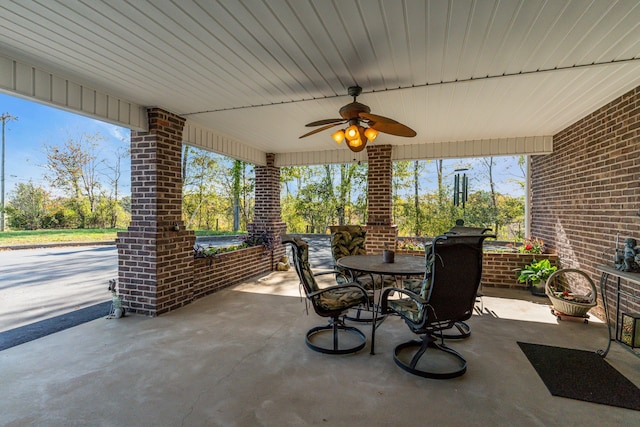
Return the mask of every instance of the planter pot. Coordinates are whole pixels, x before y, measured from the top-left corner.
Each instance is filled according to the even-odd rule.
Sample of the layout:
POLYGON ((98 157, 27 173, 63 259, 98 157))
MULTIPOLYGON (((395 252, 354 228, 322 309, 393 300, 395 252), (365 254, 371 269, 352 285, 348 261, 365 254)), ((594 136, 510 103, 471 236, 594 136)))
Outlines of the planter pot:
POLYGON ((546 281, 541 281, 535 285, 532 284, 530 287, 531 294, 535 296, 547 296, 545 290, 546 281))
POLYGON ((383 253, 383 262, 386 263, 394 263, 395 257, 395 252, 390 250, 384 250, 383 253))

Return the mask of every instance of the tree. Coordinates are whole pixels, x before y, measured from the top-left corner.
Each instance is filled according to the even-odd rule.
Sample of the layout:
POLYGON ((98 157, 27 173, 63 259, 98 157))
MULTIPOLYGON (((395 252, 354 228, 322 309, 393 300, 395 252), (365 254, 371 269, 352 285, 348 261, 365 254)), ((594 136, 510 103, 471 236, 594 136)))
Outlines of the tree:
POLYGON ((85 228, 87 224, 87 217, 95 211, 100 184, 98 180, 97 159, 96 153, 100 142, 105 139, 98 133, 92 135, 82 134, 76 139, 69 136, 63 145, 44 146, 47 157, 47 168, 49 173, 45 175, 53 187, 63 190, 71 199, 73 208, 77 213, 80 219, 80 228, 85 228))
POLYGON ((497 196, 496 192, 494 179, 493 174, 493 169, 495 165, 494 158, 492 157, 485 157, 480 159, 481 163, 484 168, 484 173, 489 182, 490 190, 490 194, 491 210, 490 214, 493 221, 494 226, 492 227, 496 235, 499 231, 500 224, 498 220, 498 215, 497 196))
POLYGON ((49 195, 45 190, 40 187, 36 187, 30 180, 28 183, 18 183, 13 191, 7 207, 7 211, 9 215, 9 224, 11 228, 16 229, 36 230, 42 228, 43 220, 46 216, 46 206, 49 200, 49 195))
POLYGON ((224 174, 220 172, 220 166, 218 157, 212 153, 202 150, 189 150, 194 153, 187 164, 186 172, 184 176, 185 180, 183 184, 184 204, 183 208, 188 215, 187 228, 194 227, 200 229, 206 224, 210 225, 211 221, 210 214, 219 211, 218 207, 211 209, 212 205, 217 205, 216 196, 215 185, 223 179, 224 174))
POLYGON ((129 157, 130 151, 128 148, 118 147, 115 152, 115 156, 113 164, 107 165, 107 169, 110 170, 111 174, 107 175, 107 179, 110 185, 112 192, 110 196, 107 196, 107 205, 108 215, 110 219, 109 224, 111 228, 117 227, 119 216, 119 211, 121 210, 118 203, 119 197, 119 185, 122 173, 122 161, 128 157, 129 157))
POLYGON ((241 189, 242 167, 242 162, 238 160, 234 160, 232 169, 231 173, 232 179, 232 187, 233 209, 233 231, 235 232, 239 230, 240 224, 240 195, 241 189))

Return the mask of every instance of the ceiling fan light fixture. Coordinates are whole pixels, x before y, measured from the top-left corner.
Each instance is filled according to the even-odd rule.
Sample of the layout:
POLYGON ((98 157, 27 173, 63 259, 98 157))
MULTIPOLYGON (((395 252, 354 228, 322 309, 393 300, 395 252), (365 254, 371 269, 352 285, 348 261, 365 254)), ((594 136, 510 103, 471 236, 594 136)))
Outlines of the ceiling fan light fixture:
POLYGON ((358 139, 359 139, 360 135, 359 131, 358 126, 354 125, 350 125, 345 131, 345 136, 348 141, 352 141, 358 139))
POLYGON ((359 138, 357 138, 353 140, 347 140, 347 144, 350 148, 355 149, 356 149, 362 146, 363 144, 362 140, 359 138))
POLYGON ((373 142, 378 135, 378 131, 372 128, 367 128, 364 132, 365 135, 369 142, 373 142))
POLYGON ((341 143, 345 138, 345 134, 344 130, 340 130, 332 134, 332 137, 336 143, 341 144, 341 143))

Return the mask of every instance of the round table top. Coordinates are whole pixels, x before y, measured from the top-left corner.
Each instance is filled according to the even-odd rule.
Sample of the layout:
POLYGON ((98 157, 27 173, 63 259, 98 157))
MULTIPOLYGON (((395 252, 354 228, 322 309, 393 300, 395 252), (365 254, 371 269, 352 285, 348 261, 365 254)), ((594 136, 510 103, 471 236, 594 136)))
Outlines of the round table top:
POLYGON ((395 254, 395 263, 384 263, 382 254, 375 255, 358 255, 346 256, 338 259, 336 263, 341 267, 351 270, 374 274, 397 275, 423 275, 425 272, 425 258, 422 256, 418 256, 395 254))

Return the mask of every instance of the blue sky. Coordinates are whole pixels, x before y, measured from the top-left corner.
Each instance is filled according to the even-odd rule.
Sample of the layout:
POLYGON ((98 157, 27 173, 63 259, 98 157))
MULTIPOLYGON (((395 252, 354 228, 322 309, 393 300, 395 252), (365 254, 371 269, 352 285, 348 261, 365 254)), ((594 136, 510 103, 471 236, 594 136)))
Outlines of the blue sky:
MULTIPOLYGON (((51 146, 63 144, 69 137, 76 139, 84 134, 92 135, 99 133, 105 140, 101 143, 100 158, 111 159, 116 147, 129 147, 129 130, 124 128, 61 110, 0 93, 0 115, 5 113, 18 118, 14 121, 8 121, 5 126, 5 190, 7 199, 17 183, 30 181, 49 190, 48 184, 43 178, 46 162, 45 145, 51 146)), ((121 194, 130 194, 130 163, 128 159, 122 166, 121 194)))

